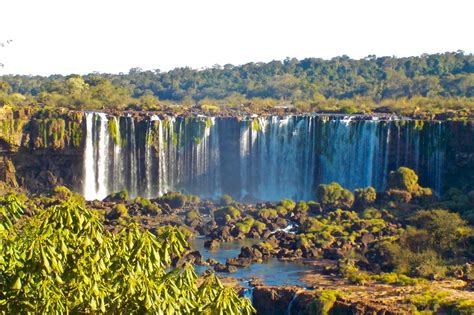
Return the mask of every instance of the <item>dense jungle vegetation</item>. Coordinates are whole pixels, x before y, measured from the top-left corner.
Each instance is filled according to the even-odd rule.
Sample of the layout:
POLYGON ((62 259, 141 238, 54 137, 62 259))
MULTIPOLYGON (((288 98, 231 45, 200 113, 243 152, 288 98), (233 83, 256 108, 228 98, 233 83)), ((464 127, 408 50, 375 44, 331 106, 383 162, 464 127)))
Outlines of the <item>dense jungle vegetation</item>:
POLYGON ((198 70, 187 68, 177 68, 167 72, 155 71, 144 71, 138 68, 131 69, 128 74, 109 74, 93 73, 85 75, 52 75, 48 77, 34 76, 8 75, 0 77, 0 104, 7 105, 36 104, 44 106, 56 106, 79 109, 160 109, 179 104, 186 107, 199 105, 202 109, 217 112, 220 106, 260 109, 278 106, 294 106, 301 111, 337 111, 345 113, 380 111, 407 115, 432 114, 455 110, 454 116, 463 117, 471 115, 474 107, 474 55, 457 52, 401 58, 369 56, 357 61, 346 56, 336 57, 330 60, 311 58, 300 60, 287 58, 283 61, 274 61, 266 63, 250 63, 238 66, 227 65, 198 70))
POLYGON ((82 196, 71 193, 66 187, 57 187, 52 195, 28 200, 25 195, 6 194, 0 197, 0 314, 39 313, 106 313, 139 314, 147 313, 162 314, 250 314, 253 310, 249 300, 240 298, 232 288, 224 287, 213 273, 198 279, 192 265, 188 264, 181 268, 171 268, 172 259, 183 254, 187 245, 184 235, 178 229, 167 226, 162 226, 152 231, 142 230, 138 224, 129 223, 113 233, 104 228, 98 211, 87 207, 82 196))

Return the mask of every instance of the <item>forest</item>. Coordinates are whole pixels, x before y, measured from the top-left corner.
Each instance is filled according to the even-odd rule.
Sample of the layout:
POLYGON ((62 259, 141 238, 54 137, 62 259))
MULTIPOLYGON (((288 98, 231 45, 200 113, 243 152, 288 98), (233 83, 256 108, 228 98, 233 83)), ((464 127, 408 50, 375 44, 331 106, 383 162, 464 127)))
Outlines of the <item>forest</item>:
POLYGON ((226 65, 196 70, 188 67, 174 69, 170 71, 131 69, 128 74, 93 73, 85 75, 52 75, 48 77, 37 76, 5 75, 0 77, 0 104, 38 104, 42 106, 55 106, 78 109, 134 109, 157 110, 171 106, 175 109, 180 105, 185 107, 200 106, 206 110, 217 111, 223 106, 254 109, 281 107, 293 107, 302 111, 323 111, 349 113, 391 112, 405 115, 414 116, 424 113, 428 117, 434 114, 452 111, 456 117, 468 117, 472 114, 474 90, 474 55, 458 51, 445 53, 402 58, 369 56, 359 60, 343 56, 326 60, 315 58, 297 59, 293 58, 265 63, 250 63, 238 66, 226 65))

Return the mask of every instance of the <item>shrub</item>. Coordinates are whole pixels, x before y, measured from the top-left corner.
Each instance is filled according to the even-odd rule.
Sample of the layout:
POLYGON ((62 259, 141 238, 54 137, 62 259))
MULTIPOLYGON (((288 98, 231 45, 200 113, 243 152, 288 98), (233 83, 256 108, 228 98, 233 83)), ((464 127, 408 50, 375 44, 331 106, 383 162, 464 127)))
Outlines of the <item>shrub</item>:
POLYGON ((255 220, 253 217, 248 216, 244 218, 243 221, 246 224, 252 226, 255 220))
POLYGON ((305 234, 299 234, 297 237, 297 248, 309 247, 310 245, 308 238, 306 238, 305 234))
POLYGON ((388 198, 388 200, 397 203, 395 204, 405 203, 409 203, 412 199, 412 194, 409 192, 404 190, 394 189, 390 189, 385 193, 388 198))
POLYGON ((186 196, 181 193, 182 192, 169 192, 159 198, 162 202, 167 203, 171 208, 175 209, 180 208, 184 206, 187 200, 186 196))
POLYGON ((58 186, 54 187, 53 192, 54 197, 60 200, 66 201, 69 200, 73 201, 81 205, 85 205, 85 200, 83 196, 77 193, 70 191, 67 187, 63 186, 58 186))
POLYGON ((200 214, 199 211, 195 210, 191 210, 186 213, 186 220, 189 222, 197 220, 200 218, 200 214))
POLYGON ((57 186, 53 188, 54 195, 55 197, 61 200, 68 200, 72 193, 67 187, 63 186, 57 186))
MULTIPOLYGON (((445 263, 439 255, 439 254, 430 249, 424 249, 421 251, 413 251, 404 242, 400 243, 390 244, 386 243, 382 245, 380 257, 383 257, 382 267, 387 271, 392 270, 401 274, 405 274, 416 277, 431 278, 441 278, 445 276, 447 269, 445 263)), ((423 245, 423 241, 419 240, 418 243, 423 245)))
POLYGON ((229 195, 226 194, 221 197, 221 204, 227 206, 231 205, 235 203, 234 199, 229 195))
POLYGON ((458 254, 461 249, 462 251, 463 244, 467 239, 473 233, 472 228, 468 226, 466 222, 460 217, 458 213, 453 213, 446 210, 436 209, 438 210, 421 210, 412 215, 407 221, 418 228, 424 229, 430 233, 432 247, 442 254, 458 254))
POLYGON ((196 204, 200 203, 201 200, 199 196, 195 195, 187 195, 186 197, 186 201, 192 204, 196 204))
POLYGON ((354 203, 354 207, 359 210, 360 210, 364 209, 373 204, 376 200, 377 195, 375 190, 373 187, 369 186, 370 187, 360 189, 356 189, 354 192, 355 201, 354 203))
POLYGON ((318 219, 314 218, 307 218, 309 219, 305 220, 301 226, 300 230, 303 232, 315 232, 320 231, 323 226, 323 225, 318 219))
POLYGON ((423 279, 409 277, 405 275, 401 274, 393 273, 381 273, 383 274, 373 276, 374 280, 377 280, 383 283, 388 284, 403 286, 416 285, 421 283, 424 282, 423 279))
POLYGON ((388 179, 388 189, 395 189, 402 190, 410 192, 414 192, 419 189, 418 181, 418 177, 416 173, 412 169, 405 167, 399 167, 398 170, 390 172, 388 179))
POLYGON ((160 207, 155 204, 149 199, 141 197, 137 197, 134 201, 136 203, 140 206, 140 209, 143 214, 147 214, 155 216, 156 215, 161 214, 161 210, 160 207))
POLYGON ((447 297, 447 293, 439 292, 434 293, 427 291, 422 294, 419 294, 411 296, 408 301, 416 307, 417 311, 430 311, 437 312, 440 307, 442 303, 443 305, 443 300, 447 297))
POLYGON ((109 195, 103 200, 106 201, 110 201, 117 202, 126 201, 129 197, 128 191, 126 190, 121 190, 123 191, 116 192, 109 195))
POLYGON ((250 232, 252 226, 243 222, 239 222, 241 223, 237 223, 236 226, 237 229, 240 233, 247 234, 250 232))
POLYGON ((223 221, 227 223, 240 217, 241 216, 241 212, 236 207, 232 206, 228 206, 223 208, 219 209, 214 212, 214 216, 216 220, 221 222, 223 221))
POLYGON ((316 191, 317 197, 322 206, 325 210, 338 208, 349 209, 352 205, 354 201, 354 195, 350 191, 345 189, 337 183, 333 182, 333 183, 327 185, 323 184, 319 185, 316 191))
POLYGON ((262 232, 266 229, 266 225, 264 223, 257 220, 255 220, 253 224, 253 228, 255 228, 255 230, 259 233, 264 233, 262 232))
POLYGON ((125 217, 128 215, 128 211, 125 205, 123 204, 116 204, 113 208, 107 215, 107 219, 112 220, 113 220, 125 217))
POLYGON ((274 219, 278 218, 278 215, 277 210, 273 209, 263 208, 265 209, 260 210, 259 215, 260 218, 265 219, 274 219))
POLYGON ((326 290, 320 290, 316 292, 316 296, 315 300, 311 302, 308 306, 310 314, 325 315, 329 314, 334 304, 338 298, 342 297, 342 293, 336 290, 324 289, 326 290))
POLYGON ((284 199, 280 201, 279 205, 283 207, 289 211, 291 211, 295 208, 296 204, 293 200, 288 199, 284 199))
POLYGON ((378 210, 374 208, 366 208, 362 214, 362 218, 367 219, 378 219, 382 218, 382 213, 378 210))
POLYGON ((296 207, 296 210, 298 213, 305 214, 309 211, 309 207, 307 203, 303 201, 299 201, 296 207))

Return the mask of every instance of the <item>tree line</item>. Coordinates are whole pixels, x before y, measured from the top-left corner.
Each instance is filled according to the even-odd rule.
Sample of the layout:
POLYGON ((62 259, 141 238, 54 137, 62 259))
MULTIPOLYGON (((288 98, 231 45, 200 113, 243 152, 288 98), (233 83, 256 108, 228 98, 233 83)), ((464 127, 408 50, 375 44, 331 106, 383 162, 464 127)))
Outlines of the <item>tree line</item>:
POLYGON ((126 74, 93 73, 85 75, 65 75, 38 76, 10 75, 0 76, 0 105, 26 103, 32 103, 79 108, 121 108, 133 105, 146 109, 155 109, 158 104, 177 103, 187 105, 205 104, 234 106, 249 103, 264 107, 286 104, 292 104, 304 110, 341 110, 348 113, 383 106, 391 108, 410 107, 410 112, 431 103, 433 108, 472 109, 472 98, 474 94, 474 55, 459 51, 403 58, 370 56, 358 60, 343 56, 325 60, 317 58, 293 59, 263 63, 250 63, 238 66, 226 65, 197 70, 186 67, 169 71, 132 69, 126 74))

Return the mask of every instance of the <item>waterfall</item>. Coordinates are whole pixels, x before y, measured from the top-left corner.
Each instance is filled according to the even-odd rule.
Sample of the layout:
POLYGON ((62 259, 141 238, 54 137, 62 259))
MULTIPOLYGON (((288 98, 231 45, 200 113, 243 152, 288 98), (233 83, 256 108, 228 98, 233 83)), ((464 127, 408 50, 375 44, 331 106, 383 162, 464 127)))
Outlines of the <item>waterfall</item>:
POLYGON ((286 311, 286 315, 291 315, 291 309, 299 294, 300 292, 301 294, 302 290, 300 291, 296 291, 293 296, 289 303, 286 311))
POLYGON ((155 189, 156 185, 154 184, 156 180, 153 173, 153 160, 152 156, 153 146, 153 131, 154 123, 156 122, 160 123, 159 116, 154 115, 149 118, 146 130, 145 143, 145 163, 144 168, 145 166, 146 186, 146 197, 149 198, 155 197, 161 193, 155 189))
POLYGON ((83 184, 83 192, 86 199, 102 199, 106 197, 109 180, 108 179, 109 172, 108 161, 109 163, 108 154, 109 143, 108 122, 107 116, 103 113, 86 113, 86 129, 87 133, 84 154, 84 170, 85 174, 83 184))
MULTIPOLYGON (((167 158, 165 145, 168 144, 164 141, 170 137, 165 138, 164 129, 164 122, 160 120, 158 123, 158 195, 164 194, 168 189, 168 176, 167 167, 169 163, 167 158)), ((169 120, 170 129, 173 129, 174 120, 169 120)))
POLYGON ((85 113, 86 121, 86 139, 84 153, 84 169, 83 192, 84 196, 87 200, 96 199, 96 181, 95 170, 94 163, 95 165, 94 152, 93 129, 93 123, 94 115, 91 113, 85 113))
POLYGON ((282 118, 274 116, 266 119, 253 120, 251 124, 245 122, 241 125, 240 142, 240 159, 241 167, 240 178, 243 196, 250 192, 253 197, 264 200, 277 200, 284 196, 297 199, 309 199, 312 195, 315 159, 314 154, 313 121, 311 117, 303 117, 289 116, 282 118))
POLYGON ((127 128, 128 128, 127 132, 129 147, 128 151, 129 153, 129 175, 130 183, 128 189, 129 195, 132 197, 136 197, 138 194, 138 184, 137 177, 138 179, 137 168, 137 154, 138 154, 136 144, 135 121, 131 115, 127 115, 127 128))
POLYGON ((241 296, 244 298, 248 298, 251 302, 253 305, 253 298, 254 286, 251 285, 249 280, 244 280, 246 281, 241 281, 241 284, 244 288, 241 293, 241 296))
POLYGON ((107 164, 108 162, 108 145, 109 141, 108 126, 108 119, 104 113, 100 113, 96 116, 99 121, 99 136, 97 152, 97 182, 96 199, 102 199, 107 196, 108 180, 108 173, 109 169, 107 164))
POLYGON ((334 181, 351 190, 371 185, 379 191, 385 188, 389 172, 401 166, 413 168, 419 175, 421 184, 430 187, 439 194, 443 191, 443 180, 445 169, 446 144, 449 136, 446 123, 370 118, 347 117, 326 115, 250 117, 246 119, 227 117, 134 117, 127 115, 120 117, 98 113, 89 113, 85 114, 85 135, 83 161, 82 191, 86 199, 101 199, 112 192, 126 189, 131 197, 142 196, 152 198, 173 190, 179 190, 205 197, 216 198, 223 194, 230 194, 237 198, 252 198, 258 200, 276 201, 285 198, 309 200, 314 198, 314 192, 317 185, 334 181))
POLYGON ((116 134, 116 137, 113 142, 113 162, 112 160, 113 166, 113 191, 117 191, 121 190, 121 186, 123 182, 123 175, 122 177, 123 172, 122 149, 122 143, 119 118, 113 117, 110 123, 113 124, 116 134))

